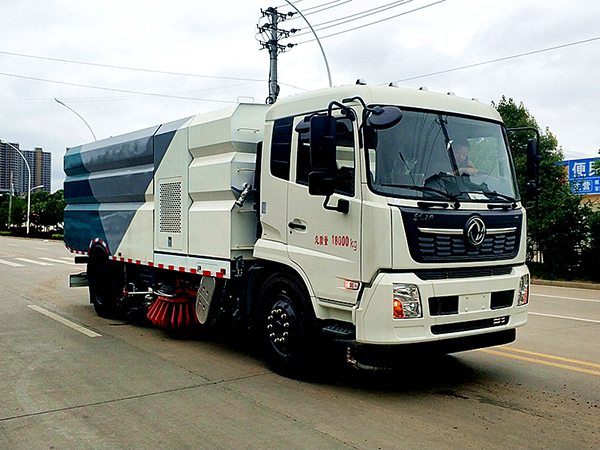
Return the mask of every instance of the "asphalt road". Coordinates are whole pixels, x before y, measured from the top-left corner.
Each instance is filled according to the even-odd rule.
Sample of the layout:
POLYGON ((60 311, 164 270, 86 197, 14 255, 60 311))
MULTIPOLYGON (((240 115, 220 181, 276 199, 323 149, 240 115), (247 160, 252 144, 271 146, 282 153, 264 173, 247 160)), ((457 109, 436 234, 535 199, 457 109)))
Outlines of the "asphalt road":
POLYGON ((164 449, 207 448, 342 448, 346 449, 403 448, 556 448, 600 448, 600 291, 533 285, 529 324, 518 331, 517 341, 509 346, 463 353, 433 360, 407 360, 404 368, 385 372, 359 372, 335 365, 328 366, 322 380, 310 383, 284 378, 269 371, 247 340, 231 336, 177 334, 144 325, 101 319, 94 314, 85 288, 67 288, 68 275, 84 268, 71 264, 72 257, 61 243, 0 237, 0 449, 71 449, 140 448, 164 449))

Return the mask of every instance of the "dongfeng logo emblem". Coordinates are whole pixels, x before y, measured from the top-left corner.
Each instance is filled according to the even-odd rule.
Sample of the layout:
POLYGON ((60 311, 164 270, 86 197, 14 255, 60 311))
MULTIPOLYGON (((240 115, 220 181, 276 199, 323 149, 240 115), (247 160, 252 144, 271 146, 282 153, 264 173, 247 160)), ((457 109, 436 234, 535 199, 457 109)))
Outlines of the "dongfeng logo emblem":
POLYGON ((486 228, 485 224, 482 219, 478 216, 472 216, 467 222, 465 226, 465 236, 467 240, 472 246, 476 247, 480 246, 483 242, 485 238, 486 234, 486 228))

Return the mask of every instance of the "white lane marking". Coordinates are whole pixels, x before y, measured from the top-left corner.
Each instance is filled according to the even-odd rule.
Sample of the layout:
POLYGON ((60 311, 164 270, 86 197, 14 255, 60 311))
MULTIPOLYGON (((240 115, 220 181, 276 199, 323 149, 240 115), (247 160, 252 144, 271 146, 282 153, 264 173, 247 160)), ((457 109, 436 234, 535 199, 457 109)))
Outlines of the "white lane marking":
POLYGON ((7 266, 16 267, 24 267, 24 265, 22 264, 15 263, 10 261, 0 260, 0 264, 9 265, 7 266))
POLYGON ((87 328, 70 321, 58 315, 38 306, 34 305, 28 305, 28 307, 40 313, 45 315, 50 318, 59 322, 81 333, 90 337, 101 337, 102 335, 95 332, 87 328))
POLYGON ((540 297, 544 297, 557 299, 572 300, 589 302, 596 303, 600 303, 600 300, 585 299, 569 297, 564 297, 548 295, 540 294, 532 294, 532 296, 540 297))
POLYGON ((49 251, 50 249, 48 248, 34 247, 34 249, 45 251, 49 251))
POLYGON ((20 261, 38 265, 45 266, 52 266, 53 264, 33 260, 25 258, 15 258, 15 259, 20 261))
POLYGON ((50 258, 46 257, 41 257, 38 259, 41 259, 47 261, 63 264, 72 265, 78 265, 71 261, 71 262, 55 259, 50 258))
POLYGON ((600 324, 600 320, 596 320, 579 318, 571 317, 557 315, 538 313, 534 313, 530 312, 527 314, 532 315, 550 317, 554 318, 572 320, 585 322, 596 323, 600 324))
POLYGON ((540 287, 547 288, 551 290, 556 289, 567 289, 570 291, 585 291, 589 292, 591 288, 582 287, 578 288, 565 286, 561 286, 545 285, 539 284, 541 285, 536 285, 536 288, 540 287))

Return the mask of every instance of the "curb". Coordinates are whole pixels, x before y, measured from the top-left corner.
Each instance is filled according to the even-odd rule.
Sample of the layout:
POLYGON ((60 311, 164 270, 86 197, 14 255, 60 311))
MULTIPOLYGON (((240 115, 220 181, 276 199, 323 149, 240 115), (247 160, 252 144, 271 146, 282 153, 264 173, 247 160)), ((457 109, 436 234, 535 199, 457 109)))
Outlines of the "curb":
POLYGON ((600 290, 600 283, 586 282, 577 282, 565 281, 551 280, 547 280, 532 278, 532 284, 537 285, 541 285, 561 287, 574 288, 587 289, 596 290, 600 290))

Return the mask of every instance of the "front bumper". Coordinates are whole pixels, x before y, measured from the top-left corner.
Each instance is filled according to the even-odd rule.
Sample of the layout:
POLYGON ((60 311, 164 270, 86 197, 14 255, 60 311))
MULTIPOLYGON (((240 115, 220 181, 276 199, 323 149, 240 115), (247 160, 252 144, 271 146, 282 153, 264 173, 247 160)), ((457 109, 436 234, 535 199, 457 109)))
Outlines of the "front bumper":
POLYGON ((372 284, 364 289, 360 301, 353 311, 357 343, 387 345, 448 341, 444 352, 460 351, 452 349, 451 342, 455 342, 457 349, 462 341, 457 338, 474 337, 514 329, 527 323, 528 304, 517 306, 517 297, 521 278, 529 273, 526 265, 513 267, 509 274, 501 275, 439 280, 423 280, 413 273, 380 273, 372 284), (421 299, 422 318, 393 319, 393 284, 412 284, 418 287, 421 299), (433 311, 429 299, 439 299, 456 298, 458 307, 452 311, 433 311), (492 295, 513 291, 512 305, 505 307, 493 307, 492 295))

